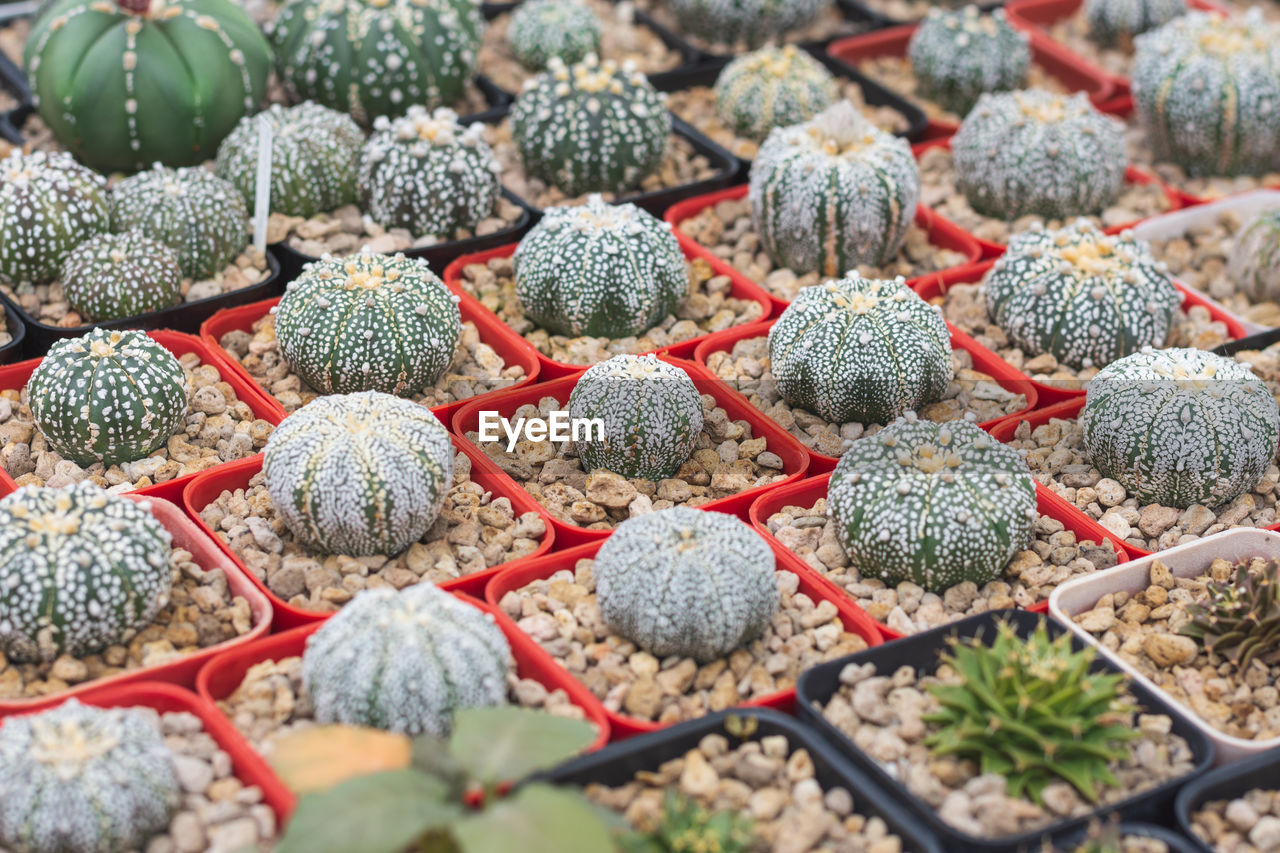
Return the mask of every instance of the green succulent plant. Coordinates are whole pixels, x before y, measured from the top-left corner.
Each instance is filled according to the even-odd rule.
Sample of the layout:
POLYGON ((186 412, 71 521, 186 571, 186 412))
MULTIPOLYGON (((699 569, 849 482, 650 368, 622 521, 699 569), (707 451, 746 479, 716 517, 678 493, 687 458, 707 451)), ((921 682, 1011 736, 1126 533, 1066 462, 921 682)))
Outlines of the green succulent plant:
POLYGON ((645 832, 637 831, 622 838, 619 843, 624 853, 744 853, 752 849, 754 838, 750 821, 739 813, 729 810, 711 810, 673 788, 667 788, 665 795, 663 813, 656 826, 645 832))
POLYGON ((1197 640, 1213 659, 1226 660, 1240 671, 1244 671, 1256 660, 1269 666, 1280 663, 1280 579, 1277 575, 1280 567, 1277 561, 1256 560, 1239 563, 1232 578, 1224 582, 1210 582, 1207 587, 1208 597, 1205 601, 1186 607, 1191 619, 1181 627, 1180 632, 1197 640))

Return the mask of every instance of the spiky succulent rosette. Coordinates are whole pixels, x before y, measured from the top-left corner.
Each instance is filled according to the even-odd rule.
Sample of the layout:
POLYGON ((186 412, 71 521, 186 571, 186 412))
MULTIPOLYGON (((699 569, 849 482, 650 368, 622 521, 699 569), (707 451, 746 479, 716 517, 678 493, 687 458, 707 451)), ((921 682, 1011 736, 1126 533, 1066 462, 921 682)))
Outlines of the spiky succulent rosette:
POLYGON ((602 24, 590 7, 579 0, 527 0, 512 12, 507 32, 507 38, 511 51, 520 63, 530 70, 541 71, 554 56, 569 65, 578 62, 590 54, 599 52, 602 24))
POLYGON ((1180 629, 1180 633, 1196 639, 1214 660, 1226 660, 1239 672, 1246 672, 1255 660, 1266 666, 1280 665, 1280 564, 1274 560, 1256 559, 1238 563, 1233 575, 1225 581, 1209 581, 1204 599, 1185 608, 1190 618, 1180 629))
POLYGON ((831 4, 831 0, 672 0, 671 5, 682 29, 711 42, 721 44, 744 43, 752 48, 768 40, 781 37, 786 31, 807 25, 831 4))
POLYGON ((82 242, 109 229, 110 218, 105 179, 80 165, 68 153, 36 151, 27 155, 16 149, 0 162, 0 277, 13 285, 41 284, 56 278, 67 255, 82 242))
POLYGON ((63 264, 61 279, 65 298, 76 311, 96 322, 137 316, 175 305, 181 300, 182 273, 176 254, 166 245, 133 232, 119 234, 101 234, 83 243, 69 254, 63 264))
POLYGON ((839 86, 833 74, 810 55, 792 44, 780 48, 766 47, 734 59, 724 67, 717 78, 714 90, 717 112, 721 119, 738 134, 757 141, 764 139, 775 127, 786 127, 808 121, 840 98, 839 86))
POLYGON ((1135 37, 1165 24, 1188 11, 1187 0, 1085 0, 1084 11, 1090 38, 1102 46, 1131 46, 1135 37))
POLYGON ((1235 236, 1228 266, 1228 273, 1238 292, 1254 302, 1280 299, 1280 210, 1272 210, 1258 215, 1247 222, 1235 236))
POLYGON ((908 57, 922 93, 952 112, 963 115, 971 109, 981 94, 1021 88, 1026 79, 1031 63, 1029 36, 1008 23, 1002 10, 998 9, 990 14, 981 14, 975 5, 951 11, 933 6, 912 36, 908 46, 908 57))

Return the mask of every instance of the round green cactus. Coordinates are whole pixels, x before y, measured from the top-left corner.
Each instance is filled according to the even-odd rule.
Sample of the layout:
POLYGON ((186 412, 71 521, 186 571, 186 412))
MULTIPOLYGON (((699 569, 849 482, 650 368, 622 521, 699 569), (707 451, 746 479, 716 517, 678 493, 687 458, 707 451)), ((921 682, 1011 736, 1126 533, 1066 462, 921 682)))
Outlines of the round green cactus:
POLYGON ((1030 36, 1007 23, 1003 10, 998 9, 988 15, 980 14, 976 6, 967 6, 960 10, 946 11, 934 6, 909 41, 908 56, 922 94, 935 101, 951 112, 963 115, 969 112, 981 94, 1022 88, 1031 64, 1030 36))
POLYGON ((590 434, 576 443, 578 453, 586 470, 603 468, 625 477, 658 480, 673 476, 695 449, 703 424, 702 396, 686 372, 653 356, 620 355, 590 367, 578 380, 569 398, 568 408, 571 419, 598 419, 604 428, 600 438, 590 434))
POLYGON ((276 334, 281 354, 308 385, 325 394, 374 390, 406 396, 418 393, 438 380, 452 363, 461 333, 461 319, 456 298, 422 260, 364 252, 345 259, 326 258, 306 265, 274 309, 276 334))
POLYGON ((522 239, 513 257, 516 274, 516 292, 525 315, 547 330, 558 334, 600 336, 614 339, 640 334, 675 312, 689 292, 689 278, 684 256, 670 226, 631 204, 607 205, 600 196, 591 196, 585 205, 547 209, 542 220, 522 239))
POLYGON ((428 408, 375 390, 351 394, 318 397, 283 421, 268 439, 263 464, 266 486, 276 511, 294 536, 309 546, 325 552, 350 556, 393 555, 410 546, 431 528, 453 480, 454 452, 447 430, 428 408))
POLYGON ((216 174, 236 187, 249 208, 255 203, 260 125, 265 121, 272 129, 270 204, 272 212, 307 218, 356 202, 357 163, 365 140, 360 127, 347 115, 312 102, 306 102, 290 107, 273 104, 265 111, 241 120, 217 149, 216 174))
POLYGON ((26 389, 34 423, 54 451, 84 467, 100 462, 107 467, 144 458, 164 446, 182 422, 189 401, 184 370, 174 355, 142 332, 130 330, 117 331, 95 328, 81 338, 71 338, 56 342, 31 375, 26 389))
POLYGON ((1253 302, 1280 300, 1280 209, 1259 214, 1244 225, 1235 237, 1228 267, 1229 275, 1238 292, 1253 302))
POLYGON ((1275 456, 1280 434, 1280 410, 1265 384, 1243 363, 1197 349, 1153 350, 1149 348, 1109 364, 1090 381, 1079 422, 1091 463, 1105 476, 1116 480, 1141 502, 1181 508, 1197 504, 1213 507, 1225 503, 1255 487, 1275 456))
POLYGON ((380 116, 374 123, 374 133, 359 156, 358 181, 361 202, 373 220, 385 228, 405 228, 415 235, 431 235, 450 240, 461 229, 474 230, 481 220, 491 215, 501 191, 499 163, 483 137, 484 125, 478 122, 463 129, 453 111, 442 107, 431 113, 419 106, 412 106, 403 117, 393 120, 380 116))
POLYGON ((96 708, 71 699, 52 709, 35 714, 10 717, 0 729, 0 765, 6 769, 0 800, 0 846, 15 853, 62 853, 66 851, 111 851, 144 850, 153 837, 165 831, 182 795, 173 757, 151 710, 136 708, 96 708))
POLYGON ((588 55, 599 51, 602 26, 594 12, 581 0, 527 0, 512 12, 507 32, 507 38, 511 51, 520 63, 530 70, 542 71, 554 56, 567 64, 577 63, 588 55))
POLYGON ((682 507, 675 507, 625 520, 600 547, 593 566, 597 599, 604 621, 613 630, 659 658, 675 655, 705 662, 724 657, 762 633, 769 625, 780 603, 774 556, 769 545, 752 528, 730 515, 682 507))
POLYGON ((744 43, 752 48, 780 36, 788 30, 806 26, 831 5, 831 0, 671 0, 671 5, 682 30, 717 44, 744 43))
POLYGON ((114 188, 111 195, 111 220, 113 230, 119 232, 132 230, 165 244, 176 252, 184 276, 196 280, 207 279, 223 271, 249 245, 248 211, 244 200, 235 186, 201 167, 173 169, 158 164, 151 169, 127 178, 114 188))
POLYGON ((445 738, 451 730, 455 710, 503 705, 507 702, 507 674, 513 665, 510 646, 491 615, 425 582, 397 591, 385 588, 363 590, 308 639, 302 662, 301 678, 318 722, 365 726, 414 735, 425 733, 445 738))
POLYGON ((67 255, 82 242, 109 229, 110 217, 105 180, 76 162, 69 153, 36 151, 27 155, 16 149, 0 162, 0 278, 14 285, 41 284, 56 278, 67 255))
POLYGON ((1117 236, 1106 236, 1086 220, 1054 232, 1038 224, 1014 237, 1007 251, 995 263, 983 286, 990 318, 1005 331, 1011 343, 1032 357, 1048 353, 1062 364, 1075 369, 1101 367, 1148 346, 1162 346, 1166 342, 1183 299, 1162 264, 1156 263, 1148 243, 1134 239, 1129 231, 1117 236))
POLYGON ((1091 40, 1103 46, 1131 46, 1134 37, 1165 24, 1188 11, 1187 0, 1085 0, 1084 11, 1091 40))
POLYGON ((855 440, 841 458, 830 478, 827 501, 828 511, 851 564, 862 576, 879 579, 891 587, 906 581, 937 593, 967 580, 981 586, 999 577, 1011 559, 1032 541, 1037 501, 1034 481, 1022 456, 965 420, 939 424, 920 420, 910 413, 874 435, 855 440))
POLYGON ((1082 92, 1069 97, 1034 89, 1022 91, 982 95, 951 141, 958 187, 974 210, 983 215, 1010 221, 1029 214, 1055 219, 1100 213, 1122 190, 1127 159, 1122 123, 1097 111, 1082 92))
POLYGON ((919 170, 908 143, 877 128, 844 99, 805 124, 774 130, 761 146, 751 170, 748 195, 755 229, 765 250, 777 264, 801 274, 817 272, 830 279, 863 264, 885 265, 901 250, 916 213, 920 184, 919 170))
POLYGON ((839 99, 840 91, 834 76, 821 63, 794 45, 786 45, 780 48, 767 47, 739 57, 726 65, 717 78, 714 91, 718 116, 737 134, 756 141, 763 140, 774 128, 790 126, 808 121, 839 99))
POLYGON ((65 297, 73 308, 87 318, 97 322, 137 316, 177 304, 181 299, 181 271, 176 254, 167 245, 132 232, 121 234, 102 234, 83 243, 68 255, 63 265, 61 279, 65 297))
POLYGON ((570 67, 556 57, 549 61, 547 71, 528 81, 510 110, 513 137, 527 173, 558 188, 570 197, 593 192, 619 192, 637 186, 643 179, 657 171, 665 156, 671 129, 671 117, 665 106, 665 99, 631 63, 600 62, 590 53, 583 61, 570 67))
POLYGON ((35 21, 28 39, 25 57, 35 105, 56 138, 82 162, 101 171, 134 171, 158 162, 173 166, 194 165, 212 157, 221 141, 245 114, 255 111, 265 96, 271 49, 247 14, 231 0, 81 0, 60 4, 35 21))
POLYGON ((441 106, 459 102, 476 70, 479 46, 484 25, 478 0, 287 0, 275 21, 266 27, 277 54, 283 80, 297 100, 310 100, 347 113, 363 126, 370 126, 377 116, 399 116, 411 105, 441 106))

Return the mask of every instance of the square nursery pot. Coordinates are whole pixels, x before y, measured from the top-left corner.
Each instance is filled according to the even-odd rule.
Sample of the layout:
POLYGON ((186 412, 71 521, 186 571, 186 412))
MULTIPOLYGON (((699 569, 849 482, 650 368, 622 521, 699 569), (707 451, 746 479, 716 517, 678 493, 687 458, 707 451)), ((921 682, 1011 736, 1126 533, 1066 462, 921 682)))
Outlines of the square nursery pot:
POLYGON ((139 682, 163 682, 184 687, 192 686, 200 668, 219 653, 239 649, 268 634, 273 618, 272 604, 251 580, 247 572, 228 561, 209 535, 194 524, 179 507, 163 499, 132 494, 125 496, 146 506, 172 536, 173 546, 191 551, 193 561, 206 571, 218 568, 224 570, 230 595, 244 598, 250 606, 252 623, 247 633, 162 664, 141 667, 81 683, 65 690, 36 697, 0 700, 0 716, 11 713, 46 709, 73 697, 78 698, 112 689, 126 696, 139 682))
MULTIPOLYGON (((1167 566, 1175 578, 1194 578, 1207 571, 1213 559, 1222 558, 1233 562, 1258 557, 1280 560, 1280 533, 1246 528, 1223 531, 1205 539, 1171 548, 1154 555, 1145 556, 1097 574, 1073 580, 1055 589, 1050 598, 1050 613, 1070 629, 1082 640, 1096 647, 1113 666, 1124 671, 1145 688, 1166 695, 1156 684, 1074 622, 1073 615, 1089 611, 1105 595, 1121 592, 1135 593, 1148 588, 1151 565, 1158 560, 1167 566)), ((1249 740, 1228 735, 1211 726, 1185 704, 1166 696, 1166 701, 1177 714, 1215 746, 1216 765, 1226 764, 1280 748, 1280 737, 1261 740, 1249 740)), ((1272 779, 1280 788, 1280 772, 1272 779)))
POLYGON ((7 298, 0 295, 0 307, 4 311, 5 329, 11 337, 9 342, 0 346, 0 365, 11 363, 16 360, 22 355, 26 334, 26 326, 16 308, 11 304, 7 298))
MULTIPOLYGON (((783 486, 762 495, 753 502, 749 512, 749 521, 764 536, 784 548, 768 528, 768 519, 787 506, 811 507, 820 499, 827 498, 830 473, 783 486)), ((1062 523, 1065 529, 1075 534, 1078 541, 1106 542, 1115 551, 1118 563, 1126 563, 1129 558, 1126 551, 1112 534, 1044 487, 1036 483, 1037 513, 1062 523)), ((902 639, 905 635, 889 627, 882 622, 876 621, 876 627, 887 642, 902 639)), ((838 585, 821 574, 817 568, 808 567, 838 594, 847 597, 847 593, 838 585)), ((1032 613, 1044 613, 1049 611, 1049 600, 1043 600, 1026 609, 1032 613)), ((798 554, 795 558, 804 561, 798 554)))
MULTIPOLYGON (((601 543, 595 542, 558 551, 538 559, 505 569, 492 578, 485 589, 485 600, 497 610, 497 617, 504 630, 522 631, 499 606, 503 596, 536 581, 548 578, 559 571, 573 571, 578 560, 595 557, 601 543)), ((875 622, 861 609, 842 594, 836 595, 824 580, 773 539, 766 539, 774 553, 777 569, 794 573, 799 579, 798 591, 807 595, 816 603, 828 601, 835 605, 839 617, 848 632, 859 635, 872 648, 883 642, 875 622)), ((600 709, 608 720, 614 741, 630 738, 636 735, 670 728, 673 724, 664 724, 609 710, 589 689, 570 674, 566 687, 573 702, 585 708, 593 706, 600 709)), ((796 689, 786 689, 740 704, 738 708, 769 708, 791 713, 796 705, 796 689)), ((531 638, 532 650, 549 665, 561 669, 562 665, 531 638)))
MULTIPOLYGON (((791 435, 698 365, 663 355, 660 359, 685 370, 701 394, 714 396, 716 405, 725 410, 730 420, 746 420, 751 424, 753 437, 766 439, 766 451, 781 457, 785 479, 771 484, 754 486, 736 494, 714 499, 698 506, 699 509, 721 511, 744 519, 752 501, 766 491, 798 480, 806 474, 810 460, 809 452, 791 435)), ((468 432, 479 432, 480 412, 495 412, 508 419, 525 404, 537 406, 540 399, 551 396, 566 407, 571 393, 581 375, 579 374, 504 392, 469 402, 457 411, 451 425, 457 445, 469 451, 475 465, 494 481, 501 482, 503 493, 516 492, 531 503, 535 500, 487 454, 467 437, 468 432)), ((587 529, 552 517, 544 510, 556 535, 557 548, 602 541, 612 530, 587 529)), ((499 442, 505 447, 507 438, 500 430, 499 442)))
MULTIPOLYGON (((272 630, 279 631, 324 620, 329 613, 295 607, 282 600, 267 587, 201 517, 201 512, 224 492, 246 488, 251 479, 261 471, 263 455, 258 455, 222 465, 200 473, 185 488, 182 499, 184 508, 193 523, 213 541, 224 556, 236 566, 271 603, 275 616, 272 630)), ((537 549, 530 555, 442 583, 440 588, 480 596, 487 581, 501 569, 535 558, 551 549, 554 533, 550 518, 535 501, 505 478, 496 477, 480 465, 479 453, 465 443, 454 438, 454 449, 466 455, 472 462, 470 478, 495 498, 508 497, 517 516, 530 511, 537 512, 544 520, 547 530, 537 549)))
MULTIPOLYGON (((1007 418, 1025 415, 1035 410, 1039 404, 1038 387, 1025 375, 948 322, 952 348, 971 354, 974 369, 990 375, 998 385, 1011 393, 1026 395, 1026 406, 1020 411, 977 424, 982 428, 988 430, 1007 418)), ((776 319, 760 323, 731 328, 710 337, 699 344, 694 354, 694 360, 708 373, 714 374, 707 362, 712 354, 718 352, 731 352, 734 345, 740 341, 767 336, 776 321, 776 319)), ((808 449, 811 459, 809 475, 828 472, 834 469, 839 458, 822 454, 815 449, 808 449)), ((721 379, 732 390, 745 398, 744 394, 725 380, 721 379)))
MULTIPOLYGON (((210 706, 223 722, 235 728, 217 704, 232 695, 242 682, 250 668, 262 662, 302 655, 309 637, 323 625, 324 621, 317 621, 262 638, 253 643, 216 656, 200 669, 195 686, 201 701, 210 706)), ((532 679, 543 685, 550 692, 560 688, 568 691, 568 682, 574 681, 565 670, 548 662, 532 640, 506 619, 497 623, 509 642, 515 661, 515 671, 522 678, 532 679)), ((292 813, 297 797, 278 777, 268 761, 245 739, 249 754, 245 760, 255 766, 256 775, 272 778, 283 791, 282 816, 286 817, 292 813)), ((587 748, 587 752, 597 751, 608 743, 611 734, 602 707, 577 705, 583 710, 586 720, 596 726, 599 735, 587 748)), ((498 609, 486 602, 456 592, 459 598, 496 617, 498 609)))
MULTIPOLYGON (((444 271, 443 281, 460 300, 459 306, 465 316, 486 315, 526 346, 531 346, 498 316, 466 291, 462 283, 464 267, 474 264, 485 264, 496 258, 508 258, 514 255, 519 244, 509 244, 499 248, 458 258, 444 271)), ((726 276, 731 280, 729 297, 759 303, 763 312, 758 319, 769 318, 772 307, 771 297, 762 288, 739 275, 727 264, 713 257, 687 240, 681 239, 681 247, 688 262, 701 260, 710 265, 714 276, 726 276)), ((541 366, 538 374, 540 382, 578 374, 591 365, 558 361, 537 351, 537 358, 541 366)), ((714 333, 707 333, 650 352, 684 358, 690 358, 698 344, 714 333)))
MULTIPOLYGON (((281 416, 256 384, 228 368, 224 360, 202 341, 193 335, 157 329, 146 334, 177 357, 190 353, 197 354, 202 364, 214 365, 223 380, 229 384, 241 401, 247 404, 255 417, 266 421, 274 427, 280 423, 281 416)), ((41 361, 40 357, 0 367, 0 390, 22 390, 28 382, 32 373, 41 361)), ((198 475, 188 474, 137 489, 132 493, 159 497, 179 504, 184 487, 198 475)), ((0 491, 5 487, 16 488, 16 483, 4 469, 0 467, 0 491)))
MULTIPOLYGON (((204 322, 200 329, 202 342, 215 356, 224 372, 231 373, 255 389, 280 420, 287 416, 284 408, 268 389, 258 384, 243 366, 222 347, 221 338, 230 331, 252 333, 253 324, 270 312, 280 301, 279 297, 220 311, 204 322)), ((541 367, 540 357, 534 348, 476 301, 463 299, 459 304, 462 321, 474 323, 480 333, 481 341, 491 347, 508 366, 522 366, 526 378, 513 385, 504 385, 476 396, 483 397, 494 391, 529 385, 536 381, 541 367)), ((433 412, 447 427, 453 414, 466 400, 461 400, 431 408, 433 412)))
POLYGON ((663 763, 682 757, 708 735, 721 735, 729 740, 730 748, 771 736, 784 736, 790 751, 805 749, 813 761, 816 779, 825 791, 840 786, 852 794, 855 812, 868 817, 880 817, 903 842, 902 850, 912 853, 944 853, 938 839, 809 728, 791 717, 767 708, 749 710, 722 711, 613 744, 603 751, 574 759, 541 776, 549 782, 581 788, 594 783, 614 787, 628 784, 638 772, 657 772, 663 763), (728 722, 730 717, 736 717, 750 728, 750 733, 734 734, 729 730, 742 731, 728 722))
MULTIPOLYGON (((874 663, 879 674, 891 674, 904 665, 914 667, 918 673, 931 674, 937 669, 938 654, 946 651, 952 637, 969 638, 992 635, 999 620, 1008 620, 1022 637, 1028 637, 1043 619, 1052 638, 1068 630, 1047 616, 1012 609, 985 613, 812 668, 802 675, 797 686, 797 711, 801 721, 813 727, 839 750, 942 839, 945 849, 970 852, 1039 853, 1043 838, 1066 836, 1084 827, 1093 818, 1119 813, 1122 820, 1155 821, 1166 819, 1180 786, 1204 772, 1213 764, 1213 743, 1176 713, 1162 694, 1135 680, 1128 683, 1129 691, 1141 710, 1170 715, 1173 733, 1185 739, 1193 753, 1194 770, 1186 776, 1174 779, 1111 805, 1099 807, 1089 815, 1063 820, 1039 830, 993 839, 968 835, 948 825, 933 809, 823 717, 819 706, 828 702, 840 686, 839 675, 848 664, 874 663)), ((1097 656, 1089 669, 1098 674, 1119 672, 1107 657, 1097 656)), ((1073 647, 1080 650, 1085 644, 1073 637, 1073 647)))
POLYGON ((1209 801, 1230 800, 1244 795, 1255 788, 1274 790, 1280 787, 1280 750, 1273 749, 1218 768, 1187 783, 1179 793, 1176 804, 1177 827, 1186 838, 1187 850, 1193 853, 1218 853, 1199 838, 1192 829, 1192 815, 1209 801))

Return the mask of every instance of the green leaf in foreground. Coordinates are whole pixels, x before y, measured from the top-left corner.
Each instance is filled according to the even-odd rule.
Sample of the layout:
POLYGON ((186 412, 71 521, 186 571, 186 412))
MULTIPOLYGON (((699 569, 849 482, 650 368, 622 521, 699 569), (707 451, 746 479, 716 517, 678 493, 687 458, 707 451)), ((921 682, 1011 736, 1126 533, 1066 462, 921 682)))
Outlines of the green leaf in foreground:
POLYGON ((578 792, 534 784, 520 789, 508 798, 498 802, 483 813, 464 818, 454 824, 454 834, 462 853, 493 853, 497 851, 519 851, 523 853, 613 853, 616 845, 606 823, 589 802, 578 792))
POLYGON ((475 781, 489 786, 504 781, 518 781, 533 772, 553 766, 576 755, 593 741, 597 734, 595 726, 588 722, 559 717, 542 711, 508 706, 459 710, 455 716, 450 748, 455 759, 475 781))

